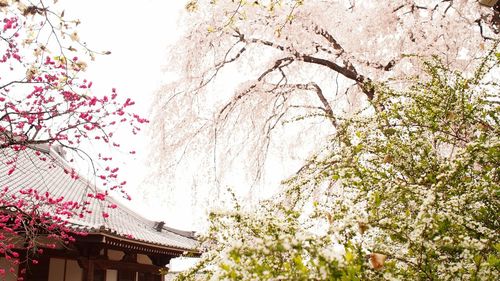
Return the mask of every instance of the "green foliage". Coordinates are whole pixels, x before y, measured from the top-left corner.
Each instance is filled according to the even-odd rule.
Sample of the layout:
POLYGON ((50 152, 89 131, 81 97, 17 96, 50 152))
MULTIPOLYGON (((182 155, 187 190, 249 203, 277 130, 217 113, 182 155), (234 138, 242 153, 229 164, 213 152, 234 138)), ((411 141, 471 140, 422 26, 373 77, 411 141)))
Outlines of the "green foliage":
POLYGON ((372 103, 352 118, 339 120, 337 131, 325 148, 311 159, 297 175, 287 181, 287 190, 278 198, 264 202, 254 210, 244 210, 237 205, 236 211, 213 213, 211 217, 211 227, 204 241, 206 252, 198 267, 192 271, 180 276, 181 280, 190 279, 198 272, 200 279, 247 280, 493 280, 500 274, 500 222, 497 217, 500 212, 500 133, 499 56, 498 52, 491 52, 473 73, 467 74, 451 70, 436 57, 422 63, 423 75, 411 81, 410 86, 397 89, 384 84, 374 85, 376 96, 372 103))

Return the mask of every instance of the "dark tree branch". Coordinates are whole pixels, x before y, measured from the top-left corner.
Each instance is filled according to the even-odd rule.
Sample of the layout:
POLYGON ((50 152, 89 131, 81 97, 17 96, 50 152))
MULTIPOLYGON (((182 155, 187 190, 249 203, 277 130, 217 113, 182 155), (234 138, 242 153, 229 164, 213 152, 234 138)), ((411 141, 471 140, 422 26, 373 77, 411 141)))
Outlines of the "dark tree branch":
POLYGON ((324 66, 329 68, 349 79, 355 81, 365 95, 367 96, 368 100, 372 101, 374 97, 374 90, 370 85, 371 79, 359 74, 355 68, 348 62, 344 62, 347 64, 344 67, 332 61, 325 59, 315 57, 308 55, 302 54, 288 47, 285 47, 267 40, 258 39, 254 38, 249 39, 245 39, 243 35, 240 35, 240 40, 250 43, 256 43, 271 47, 277 49, 281 51, 287 51, 294 55, 297 59, 305 62, 324 66))
POLYGON ((481 35, 483 39, 488 40, 495 40, 495 39, 485 35, 484 32, 484 30, 482 24, 482 19, 478 19, 474 22, 479 26, 480 34, 481 35))
POLYGON ((275 64, 270 68, 261 74, 257 80, 258 81, 262 81, 262 79, 270 73, 276 71, 274 70, 280 69, 280 70, 284 67, 289 65, 294 61, 293 57, 287 57, 280 59, 276 60, 275 64))
POLYGON ((358 74, 354 68, 350 69, 347 67, 339 65, 329 60, 314 57, 306 55, 304 55, 298 58, 305 62, 310 63, 321 65, 329 68, 349 79, 355 81, 356 83, 367 97, 369 101, 372 101, 374 97, 374 92, 373 88, 369 85, 371 81, 370 79, 362 75, 358 74))
POLYGON ((302 89, 311 90, 315 91, 321 103, 323 104, 325 113, 330 120, 333 126, 335 127, 337 126, 336 119, 334 115, 333 111, 328 101, 324 95, 322 89, 315 82, 311 82, 307 84, 297 84, 297 88, 302 89))

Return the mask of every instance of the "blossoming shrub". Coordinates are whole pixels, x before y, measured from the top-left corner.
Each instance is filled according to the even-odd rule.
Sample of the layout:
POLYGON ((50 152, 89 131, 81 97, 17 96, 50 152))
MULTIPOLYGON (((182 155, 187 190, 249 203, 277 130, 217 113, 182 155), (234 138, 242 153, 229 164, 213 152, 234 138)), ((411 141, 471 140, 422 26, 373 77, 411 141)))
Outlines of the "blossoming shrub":
POLYGON ((322 151, 313 156, 297 175, 286 181, 283 193, 253 209, 246 209, 237 205, 234 211, 212 213, 209 230, 202 241, 207 250, 196 268, 179 276, 179 280, 189 280, 197 276, 202 279, 223 280, 494 280, 500 275, 500 239, 498 215, 500 211, 500 164, 500 96, 498 80, 500 54, 497 46, 476 70, 462 72, 451 70, 438 58, 431 58, 422 64, 422 75, 408 79, 404 83, 373 85, 376 98, 367 106, 349 118, 339 120, 337 131, 322 151))

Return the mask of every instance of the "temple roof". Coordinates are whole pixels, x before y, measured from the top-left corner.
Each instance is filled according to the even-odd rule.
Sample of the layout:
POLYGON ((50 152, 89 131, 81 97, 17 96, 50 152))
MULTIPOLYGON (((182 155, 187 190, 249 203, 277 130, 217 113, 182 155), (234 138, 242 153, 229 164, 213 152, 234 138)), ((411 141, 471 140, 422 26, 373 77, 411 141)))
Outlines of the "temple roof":
POLYGON ((161 223, 150 220, 133 211, 110 196, 106 196, 104 200, 93 199, 88 197, 89 193, 102 192, 93 183, 81 176, 76 179, 71 177, 69 173, 72 169, 56 150, 42 145, 37 146, 18 151, 8 148, 0 149, 0 158, 2 163, 0 167, 0 188, 9 187, 9 194, 18 194, 18 190, 31 188, 36 189, 41 194, 48 192, 54 198, 64 197, 64 201, 82 202, 89 201, 87 210, 92 211, 81 218, 74 216, 67 220, 72 228, 76 230, 83 230, 91 234, 101 234, 118 238, 132 242, 136 241, 144 244, 166 248, 176 251, 184 251, 195 252, 198 245, 193 232, 183 231, 168 227, 161 223), (16 169, 8 176, 8 172, 12 165, 5 164, 17 157, 15 163, 16 169), (109 213, 109 217, 105 218, 103 212, 109 213), (106 207, 115 204, 116 208, 106 207))

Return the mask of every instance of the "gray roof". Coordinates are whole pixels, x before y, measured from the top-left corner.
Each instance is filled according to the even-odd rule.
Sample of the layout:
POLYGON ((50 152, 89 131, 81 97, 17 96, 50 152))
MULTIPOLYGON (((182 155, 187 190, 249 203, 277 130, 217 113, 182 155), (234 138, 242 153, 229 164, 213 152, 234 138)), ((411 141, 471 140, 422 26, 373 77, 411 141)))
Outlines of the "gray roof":
POLYGON ((53 197, 63 197, 65 201, 79 202, 90 201, 87 209, 90 213, 85 214, 83 218, 75 216, 66 220, 72 228, 93 233, 105 234, 129 240, 138 241, 182 251, 196 251, 198 244, 192 232, 182 231, 167 227, 161 227, 161 231, 157 231, 158 222, 149 220, 134 212, 110 196, 103 201, 87 197, 89 193, 99 192, 95 185, 81 176, 74 180, 67 172, 72 170, 68 164, 55 150, 45 146, 38 145, 21 151, 15 151, 10 148, 0 149, 0 158, 2 163, 0 167, 0 188, 9 187, 9 194, 19 195, 19 190, 31 188, 36 189, 41 194, 48 192, 53 197), (16 158, 15 163, 16 169, 8 176, 8 172, 13 165, 6 164, 16 158), (109 213, 108 219, 103 217, 103 212, 109 213), (117 208, 108 208, 108 206, 116 203, 117 208))

